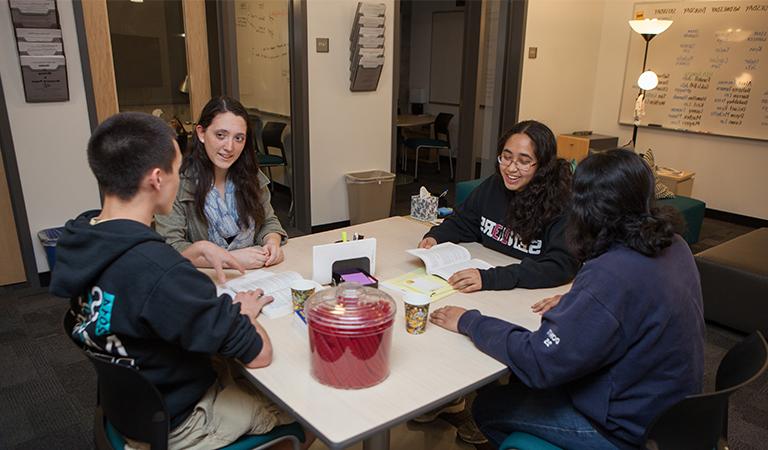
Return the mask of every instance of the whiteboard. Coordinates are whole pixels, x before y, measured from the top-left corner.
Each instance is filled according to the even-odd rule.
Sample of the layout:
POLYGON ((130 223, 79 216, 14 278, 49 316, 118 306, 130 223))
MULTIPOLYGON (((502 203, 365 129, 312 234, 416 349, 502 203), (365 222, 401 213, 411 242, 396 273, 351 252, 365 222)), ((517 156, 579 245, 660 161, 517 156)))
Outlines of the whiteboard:
MULTIPOLYGON (((655 71, 659 77, 659 87, 646 93, 645 115, 640 120, 640 125, 659 127, 683 131, 768 140, 768 0, 751 1, 640 3, 634 6, 634 17, 641 13, 648 18, 670 19, 674 21, 669 29, 652 39, 649 47, 647 69, 655 71)), ((631 34, 619 118, 620 124, 633 124, 635 100, 638 94, 637 78, 642 70, 644 39, 627 26, 631 34)))
POLYGON ((460 101, 461 73, 463 45, 464 11, 453 11, 451 12, 434 12, 432 16, 432 28, 430 62, 430 103, 437 103, 458 105, 460 101))
POLYGON ((235 4, 236 39, 239 92, 240 101, 244 106, 266 112, 290 117, 289 28, 289 0, 237 0, 235 4))

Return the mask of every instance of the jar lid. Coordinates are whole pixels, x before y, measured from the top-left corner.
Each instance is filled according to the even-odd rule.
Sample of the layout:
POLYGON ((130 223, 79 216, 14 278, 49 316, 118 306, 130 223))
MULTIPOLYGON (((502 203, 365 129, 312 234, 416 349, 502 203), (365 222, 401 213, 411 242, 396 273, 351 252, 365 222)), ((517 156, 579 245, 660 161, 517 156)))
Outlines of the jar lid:
POLYGON ((371 287, 365 287, 358 283, 351 282, 341 284, 335 288, 326 289, 317 292, 306 301, 305 308, 305 313, 310 326, 317 324, 340 330, 351 331, 362 331, 369 330, 373 331, 380 326, 390 326, 396 311, 396 305, 393 299, 385 292, 371 287))

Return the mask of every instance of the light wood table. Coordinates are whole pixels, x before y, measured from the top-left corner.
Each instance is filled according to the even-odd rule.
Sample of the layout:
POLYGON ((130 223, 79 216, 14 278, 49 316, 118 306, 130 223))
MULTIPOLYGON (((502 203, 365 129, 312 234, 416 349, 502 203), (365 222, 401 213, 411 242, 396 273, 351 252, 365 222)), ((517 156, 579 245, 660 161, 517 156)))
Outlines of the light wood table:
POLYGON ((422 114, 418 115, 406 114, 401 114, 397 116, 396 126, 399 128, 415 127, 416 126, 431 125, 435 120, 435 116, 430 114, 422 114))
MULTIPOLYGON (((292 316, 275 319, 259 319, 270 336, 274 349, 273 363, 264 369, 246 370, 247 376, 256 386, 310 429, 332 449, 344 448, 362 440, 364 449, 386 449, 389 445, 389 428, 426 412, 458 396, 472 391, 504 374, 507 370, 505 366, 476 349, 468 337, 447 331, 430 323, 423 335, 409 335, 405 330, 403 303, 399 294, 388 290, 397 303, 397 313, 395 317, 389 377, 377 386, 359 390, 342 390, 325 386, 314 380, 310 373, 308 336, 294 322, 292 316)), ((383 281, 421 267, 424 263, 404 251, 416 246, 427 229, 424 224, 407 218, 394 217, 343 229, 351 236, 354 232, 377 239, 376 278, 383 281)), ((432 307, 454 304, 512 321, 532 329, 538 328, 541 318, 530 311, 530 306, 537 300, 567 291, 567 286, 537 290, 485 291, 469 294, 456 293, 435 303, 432 307)), ((286 259, 270 271, 296 271, 308 279, 312 274, 312 246, 338 241, 342 229, 289 240, 284 248, 286 259)), ((474 257, 481 258, 494 265, 505 265, 517 261, 474 243, 464 244, 474 257)))

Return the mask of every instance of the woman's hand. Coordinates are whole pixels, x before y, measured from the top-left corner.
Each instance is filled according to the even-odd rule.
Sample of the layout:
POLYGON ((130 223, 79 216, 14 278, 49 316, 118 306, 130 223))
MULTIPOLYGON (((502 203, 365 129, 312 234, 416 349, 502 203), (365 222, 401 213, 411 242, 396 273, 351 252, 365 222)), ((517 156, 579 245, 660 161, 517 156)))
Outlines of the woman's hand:
POLYGON ((430 314, 430 321, 435 324, 450 331, 458 332, 458 323, 460 318, 467 310, 463 308, 454 306, 446 306, 439 308, 430 314))
POLYGON ((267 259, 264 264, 264 266, 270 266, 278 264, 284 260, 284 254, 280 244, 281 244, 282 237, 276 233, 268 233, 263 240, 263 248, 267 253, 267 259))
POLYGON ((231 253, 245 269, 257 269, 265 266, 265 264, 269 256, 268 251, 262 247, 254 246, 231 251, 231 253))
POLYGON ((435 245, 437 245, 437 241, 433 238, 431 237, 427 237, 423 239, 422 239, 420 243, 418 244, 418 248, 421 248, 428 249, 435 245))
POLYGON ((537 302, 531 306, 532 312, 542 315, 556 306, 559 302, 562 296, 559 294, 552 297, 545 298, 537 302))
POLYGON ((211 267, 215 270, 217 281, 221 284, 226 283, 226 276, 223 270, 225 268, 237 269, 240 273, 244 273, 245 269, 241 263, 233 254, 209 241, 197 241, 187 248, 181 254, 192 262, 197 267, 211 267))
POLYGON ((472 269, 466 269, 455 273, 448 279, 448 283, 455 289, 463 293, 468 293, 478 291, 482 289, 482 281, 479 270, 474 268, 472 269))

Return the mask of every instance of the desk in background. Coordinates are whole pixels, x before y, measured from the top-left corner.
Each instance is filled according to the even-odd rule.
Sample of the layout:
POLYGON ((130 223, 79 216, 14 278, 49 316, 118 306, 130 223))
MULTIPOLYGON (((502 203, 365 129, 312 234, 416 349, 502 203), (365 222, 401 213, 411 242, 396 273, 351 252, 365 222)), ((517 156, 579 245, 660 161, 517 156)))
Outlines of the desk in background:
MULTIPOLYGON (((399 142, 401 145, 405 138, 403 134, 403 129, 427 126, 430 126, 430 137, 432 137, 431 128, 435 121, 436 116, 429 114, 421 114, 417 115, 409 114, 401 114, 397 116, 396 126, 398 130, 399 142)), ((421 160, 432 163, 437 161, 437 149, 429 149, 431 150, 427 153, 428 157, 421 160)))
POLYGON ((578 163, 589 155, 591 150, 605 150, 618 147, 618 137, 595 134, 587 135, 561 134, 557 136, 557 156, 568 161, 574 160, 578 163))
MULTIPOLYGON (((468 337, 429 324, 424 335, 410 335, 405 332, 403 306, 400 294, 389 290, 396 302, 398 308, 394 326, 389 377, 379 385, 359 390, 341 390, 322 385, 313 379, 310 373, 308 336, 294 324, 291 316, 259 320, 269 334, 274 348, 274 357, 271 365, 261 369, 244 369, 247 377, 263 392, 310 429, 332 449, 341 449, 363 440, 365 449, 385 449, 389 447, 389 428, 426 412, 460 395, 470 392, 499 377, 507 371, 505 366, 476 349, 468 337)), ((380 280, 386 280, 424 266, 421 260, 406 253, 406 249, 414 248, 428 228, 422 223, 400 217, 396 217, 345 228, 348 234, 356 232, 377 239, 377 270, 375 276, 380 280)), ((532 329, 539 328, 540 317, 530 311, 530 305, 543 298, 567 292, 568 285, 557 288, 536 290, 485 291, 469 294, 457 293, 437 302, 431 308, 451 304, 473 309, 517 323, 532 329)), ((284 248, 286 260, 271 271, 296 271, 306 278, 312 275, 312 246, 337 241, 341 233, 337 230, 291 239, 284 248)), ((463 244, 474 256, 495 265, 506 265, 517 261, 475 243, 463 244)))

